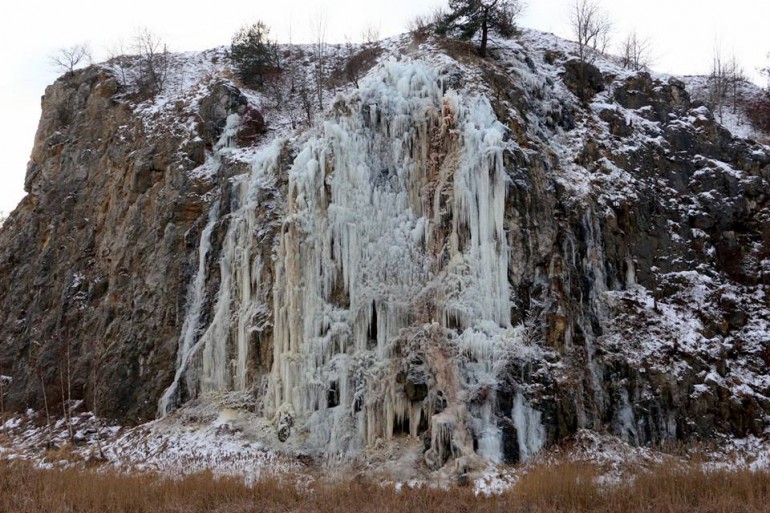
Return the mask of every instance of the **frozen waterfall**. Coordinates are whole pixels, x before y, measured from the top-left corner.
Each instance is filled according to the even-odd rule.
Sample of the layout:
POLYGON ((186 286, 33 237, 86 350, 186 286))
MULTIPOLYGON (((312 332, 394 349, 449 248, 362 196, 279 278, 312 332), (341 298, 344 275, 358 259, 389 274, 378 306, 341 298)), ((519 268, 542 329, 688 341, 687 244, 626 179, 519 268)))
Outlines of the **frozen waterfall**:
MULTIPOLYGON (((200 262, 181 340, 177 376, 161 402, 161 413, 167 412, 183 377, 191 395, 218 390, 247 390, 258 385, 250 368, 251 335, 268 317, 272 330, 271 351, 272 365, 263 402, 264 414, 302 438, 307 446, 338 454, 354 454, 366 445, 401 434, 416 437, 430 429, 432 446, 425 459, 438 468, 452 457, 478 455, 495 462, 502 460, 501 435, 494 412, 498 371, 510 345, 520 343, 520 333, 510 327, 510 289, 508 281, 508 245, 504 222, 507 178, 503 164, 506 134, 485 97, 465 97, 443 87, 440 73, 425 64, 390 61, 364 79, 359 90, 338 96, 327 119, 295 144, 296 155, 289 169, 280 169, 278 156, 285 142, 278 142, 255 158, 251 173, 235 183, 236 206, 228 216, 220 263, 220 282, 209 325, 201 330, 198 293, 205 293, 205 261, 213 213, 201 239, 200 262), (257 250, 264 219, 258 216, 265 191, 288 173, 288 181, 271 257, 257 250)), ((538 414, 519 405, 513 415, 524 415, 527 432, 539 437, 533 422, 538 414)), ((524 440, 526 452, 536 451, 539 442, 524 440)))

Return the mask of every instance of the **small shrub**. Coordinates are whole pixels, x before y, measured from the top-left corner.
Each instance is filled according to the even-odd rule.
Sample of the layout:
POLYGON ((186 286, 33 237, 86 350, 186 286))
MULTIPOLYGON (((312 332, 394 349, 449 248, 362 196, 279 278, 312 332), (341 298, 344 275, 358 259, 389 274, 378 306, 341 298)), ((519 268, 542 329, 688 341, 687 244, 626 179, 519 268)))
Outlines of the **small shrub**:
POLYGON ((422 43, 426 41, 431 29, 431 21, 428 15, 417 15, 408 22, 407 28, 416 43, 422 43))
POLYGON ((382 52, 381 48, 373 46, 369 46, 351 55, 345 64, 344 70, 346 78, 358 88, 358 80, 370 70, 376 63, 377 59, 382 52))
POLYGON ((764 95, 746 104, 746 114, 753 125, 757 128, 765 132, 770 132, 770 91, 764 95))

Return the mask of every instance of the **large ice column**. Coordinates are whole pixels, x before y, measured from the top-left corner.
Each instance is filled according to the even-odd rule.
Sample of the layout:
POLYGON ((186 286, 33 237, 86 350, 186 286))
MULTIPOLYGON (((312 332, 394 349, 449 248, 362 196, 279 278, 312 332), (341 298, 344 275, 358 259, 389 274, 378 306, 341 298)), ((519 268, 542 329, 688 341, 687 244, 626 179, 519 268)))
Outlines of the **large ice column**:
POLYGON ((521 461, 527 461, 543 447, 546 438, 545 429, 541 421, 541 413, 530 406, 523 396, 521 392, 517 392, 511 414, 516 431, 520 457, 521 461))
POLYGON ((510 288, 507 275, 509 254, 504 224, 506 185, 508 180, 503 166, 504 128, 497 120, 486 98, 477 98, 466 105, 454 94, 446 100, 457 115, 457 130, 460 140, 461 154, 454 177, 454 205, 455 215, 451 239, 452 255, 449 267, 454 289, 449 291, 446 314, 466 327, 475 320, 493 320, 502 328, 510 324, 510 288))
POLYGON ((263 329, 256 319, 268 316, 269 308, 267 301, 270 284, 262 284, 261 277, 264 263, 258 246, 262 241, 261 235, 270 229, 265 224, 268 220, 258 216, 258 212, 264 212, 265 192, 274 188, 277 164, 282 146, 281 142, 276 142, 259 153, 253 162, 250 174, 237 178, 233 186, 236 209, 229 215, 229 225, 222 249, 220 264, 220 283, 212 321, 200 339, 202 358, 199 385, 201 393, 223 390, 246 390, 250 385, 247 364, 249 357, 249 341, 253 331, 263 329))
POLYGON ((277 254, 274 297, 275 335, 272 409, 289 409, 299 416, 340 405, 350 411, 353 407, 353 391, 348 360, 371 350, 382 361, 389 359, 389 343, 412 319, 411 305, 428 280, 429 261, 424 249, 427 223, 414 208, 423 182, 427 127, 436 120, 442 94, 434 72, 424 66, 390 63, 379 76, 362 86, 361 95, 338 99, 334 110, 341 114, 325 122, 317 134, 306 142, 291 168, 287 212, 277 254))
MULTIPOLYGON (((307 418, 311 443, 341 451, 402 432, 415 436, 430 423, 430 398, 410 400, 396 379, 405 364, 394 351, 406 345, 402 329, 433 322, 439 335, 450 317, 464 328, 487 322, 486 331, 473 333, 453 350, 473 352, 474 362, 462 365, 459 355, 440 364, 455 377, 445 380, 446 387, 466 389, 446 391, 453 402, 436 425, 438 444, 452 425, 458 431, 475 430, 485 459, 501 460, 501 435, 494 418, 496 375, 493 367, 509 324, 508 248, 504 227, 506 177, 503 166, 504 127, 497 121, 487 100, 475 98, 467 101, 452 91, 443 94, 436 71, 422 64, 392 62, 363 84, 359 93, 336 100, 333 117, 305 142, 291 169, 286 215, 276 257, 274 360, 268 410, 278 415, 293 415, 301 427, 307 418), (470 395, 481 397, 480 407, 467 408, 461 403, 470 395)), ((438 446, 439 460, 448 455, 438 446)))
MULTIPOLYGON (((219 219, 220 201, 215 201, 209 208, 207 223, 201 234, 198 250, 198 266, 192 282, 188 286, 186 312, 178 344, 174 379, 162 395, 158 405, 158 415, 164 416, 177 407, 180 400, 180 385, 183 381, 187 383, 187 396, 194 397, 198 392, 199 366, 200 335, 202 310, 206 301, 207 263, 208 256, 211 249, 211 236, 219 219)), ((229 115, 221 135, 199 170, 202 175, 216 175, 222 166, 223 153, 233 146, 233 141, 241 118, 235 113, 229 115)))

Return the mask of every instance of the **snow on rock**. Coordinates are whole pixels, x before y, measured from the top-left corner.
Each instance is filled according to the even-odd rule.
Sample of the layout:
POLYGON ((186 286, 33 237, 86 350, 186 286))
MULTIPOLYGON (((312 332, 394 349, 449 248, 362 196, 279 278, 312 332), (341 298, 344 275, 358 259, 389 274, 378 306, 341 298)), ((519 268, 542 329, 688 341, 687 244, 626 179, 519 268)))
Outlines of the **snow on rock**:
MULTIPOLYGON (((463 56, 433 39, 418 45, 404 35, 380 43, 373 67, 353 84, 336 82, 322 93, 323 112, 306 112, 287 82, 277 81, 274 92, 237 89, 223 49, 173 56, 170 79, 159 96, 131 105, 148 135, 176 129, 192 144, 203 144, 199 111, 218 83, 246 106, 264 113, 267 133, 246 145, 237 143, 245 118, 232 108, 188 178, 209 184, 184 303, 173 376, 158 405, 160 420, 131 430, 111 429, 100 451, 116 464, 173 472, 209 468, 245 475, 252 468, 294 468, 275 452, 313 455, 332 463, 365 460, 395 469, 413 468, 451 475, 474 475, 476 493, 497 493, 516 480, 493 465, 537 460, 547 447, 575 435, 576 453, 614 468, 629 457, 657 462, 658 455, 633 445, 713 434, 715 426, 755 438, 768 417, 741 413, 768 403, 768 379, 762 365, 770 321, 763 271, 768 260, 760 242, 744 240, 734 224, 757 213, 763 195, 758 171, 770 161, 768 148, 737 139, 718 124, 709 109, 691 102, 683 83, 674 77, 624 70, 614 58, 598 57, 594 64, 604 83, 591 98, 578 98, 564 80, 575 44, 536 31, 523 31, 518 39, 498 42, 490 62, 463 56), (730 418, 715 419, 718 397, 740 405, 730 418), (604 438, 592 430, 608 430, 615 436, 604 438)), ((31 451, 52 436, 39 424, 11 419, 3 426, 31 451)), ((347 49, 329 46, 329 63, 343 64, 347 49)), ((301 62, 301 52, 288 48, 288 62, 301 62)), ((78 288, 85 277, 74 273, 71 287, 78 288)), ((763 466, 766 455, 746 464, 763 466)), ((57 423, 56 444, 65 435, 57 423)))
MULTIPOLYGON (((493 90, 485 68, 455 61, 430 41, 403 54, 403 37, 386 42, 379 63, 352 89, 337 89, 324 118, 302 135, 288 132, 271 145, 239 154, 249 171, 230 180, 236 200, 231 206, 214 205, 199 248, 199 268, 193 280, 174 382, 164 395, 159 410, 164 414, 199 393, 260 389, 263 413, 289 445, 352 457, 383 440, 388 444, 403 433, 413 438, 430 432, 427 467, 439 468, 450 460, 473 467, 477 457, 493 462, 503 462, 503 435, 493 404, 509 359, 542 358, 541 348, 524 343, 525 329, 511 327, 510 251, 505 221, 511 170, 503 167, 504 152, 532 159, 544 148, 553 181, 568 192, 568 202, 589 209, 585 216, 594 287, 589 304, 599 312, 623 310, 629 302, 639 306, 634 315, 652 319, 644 332, 629 347, 620 331, 595 339, 587 349, 610 348, 632 361, 655 360, 670 349, 695 354, 710 345, 696 310, 722 284, 697 271, 670 271, 657 279, 679 283, 692 281, 688 299, 657 298, 644 286, 650 269, 637 269, 634 258, 624 257, 624 277, 610 289, 599 226, 590 219, 592 208, 611 217, 648 197, 648 189, 679 195, 682 186, 672 178, 656 176, 643 159, 651 153, 671 160, 683 150, 673 144, 699 144, 695 139, 714 128, 712 115, 702 105, 691 108, 682 84, 672 77, 626 71, 611 59, 599 58, 595 64, 610 84, 582 108, 562 80, 563 64, 574 52, 573 44, 527 30, 518 41, 505 41, 495 50, 529 104, 489 103, 493 90), (219 283, 207 326, 201 325, 200 312, 211 228, 226 214, 228 226, 219 262, 219 283), (269 329, 272 336, 272 364, 257 374, 247 369, 254 358, 252 341, 269 329), (266 255, 255 246, 265 240, 274 243, 274 254, 266 255), (519 123, 524 135, 511 137, 511 126, 519 123), (499 119, 501 108, 512 124, 505 127, 499 119)), ((511 419, 521 461, 533 457, 547 442, 545 418, 519 387, 507 416, 511 419)), ((690 177, 694 187, 717 176, 746 181, 747 174, 712 154, 691 157, 697 169, 690 177)), ((618 389, 612 426, 632 442, 644 437, 627 389, 618 389)), ((232 115, 200 174, 214 177, 238 127, 238 116, 232 115)), ((748 369, 738 384, 717 383, 743 396, 757 392, 760 378, 748 369)), ((719 198, 705 189, 683 213, 691 217, 719 198)), ((597 403, 606 404, 598 365, 588 358, 597 403)), ((673 420, 662 420, 662 436, 676 436, 673 420)), ((675 374, 693 371, 690 363, 672 362, 675 374)), ((683 240, 675 231, 670 239, 683 240)))

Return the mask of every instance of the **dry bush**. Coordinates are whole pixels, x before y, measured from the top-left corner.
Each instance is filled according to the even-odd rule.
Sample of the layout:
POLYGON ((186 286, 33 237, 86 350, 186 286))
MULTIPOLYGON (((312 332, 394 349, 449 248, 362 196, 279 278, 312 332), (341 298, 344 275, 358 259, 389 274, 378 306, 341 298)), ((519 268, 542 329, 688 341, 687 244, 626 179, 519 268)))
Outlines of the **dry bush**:
POLYGON ((464 63, 475 63, 477 64, 484 61, 479 56, 474 45, 471 41, 467 41, 449 38, 442 38, 437 41, 439 46, 446 54, 454 59, 464 63))
POLYGON ((431 30, 431 18, 427 15, 417 15, 407 22, 407 29, 410 33, 415 43, 420 44, 425 42, 430 34, 431 30))
POLYGON ((367 23, 361 34, 361 39, 363 43, 368 44, 374 44, 380 41, 380 29, 379 25, 375 25, 371 23, 367 23))
POLYGON ((629 513, 643 511, 653 513, 717 512, 732 513, 765 513, 770 496, 770 476, 767 472, 733 471, 706 471, 700 466, 662 466, 639 471, 618 484, 600 484, 598 468, 586 464, 566 463, 537 467, 523 475, 513 489, 499 496, 487 497, 474 495, 472 487, 455 486, 447 490, 435 488, 404 489, 400 492, 369 479, 342 480, 335 482, 318 478, 307 486, 276 478, 263 479, 248 487, 238 478, 214 476, 210 471, 174 479, 149 473, 125 475, 112 470, 39 470, 28 463, 0 461, 0 512, 47 513, 63 511, 77 511, 83 513, 242 512, 375 513, 403 512, 438 513, 454 512, 571 513, 629 513))
POLYGON ((616 484, 609 483, 603 484, 597 479, 600 475, 595 467, 583 464, 566 463, 558 465, 539 467, 528 473, 516 484, 513 493, 521 505, 526 505, 526 511, 537 512, 591 512, 635 513, 641 511, 675 513, 688 513, 693 511, 758 513, 767 511, 766 505, 770 496, 770 475, 766 472, 752 472, 747 470, 717 471, 704 470, 703 465, 665 464, 646 470, 641 469, 633 475, 616 484))
POLYGON ((536 468, 522 477, 515 487, 515 495, 522 502, 534 507, 536 511, 591 511, 601 498, 601 492, 596 483, 597 469, 586 464, 568 463, 551 466, 541 466, 536 468))
POLYGON ((344 71, 346 77, 348 81, 353 82, 356 87, 358 87, 358 80, 366 74, 376 63, 378 58, 382 52, 382 48, 375 46, 367 46, 356 53, 352 53, 345 64, 344 71))
POLYGON ((761 97, 747 103, 746 108, 746 114, 753 125, 757 128, 765 132, 770 132, 770 92, 761 97))
POLYGON ((407 22, 407 29, 411 34, 415 44, 421 44, 427 41, 428 37, 433 33, 444 38, 447 34, 447 29, 445 21, 449 12, 440 6, 436 6, 432 10, 425 14, 415 16, 407 22))
POLYGON ((624 506, 623 511, 638 511, 639 506, 646 505, 652 506, 652 511, 671 511, 675 512, 696 511, 753 512, 767 511, 767 502, 770 497, 770 475, 765 472, 753 472, 746 470, 728 471, 724 470, 714 471, 705 470, 700 466, 669 466, 658 467, 649 472, 638 474, 632 484, 627 486, 631 492, 617 497, 616 501, 624 506))

